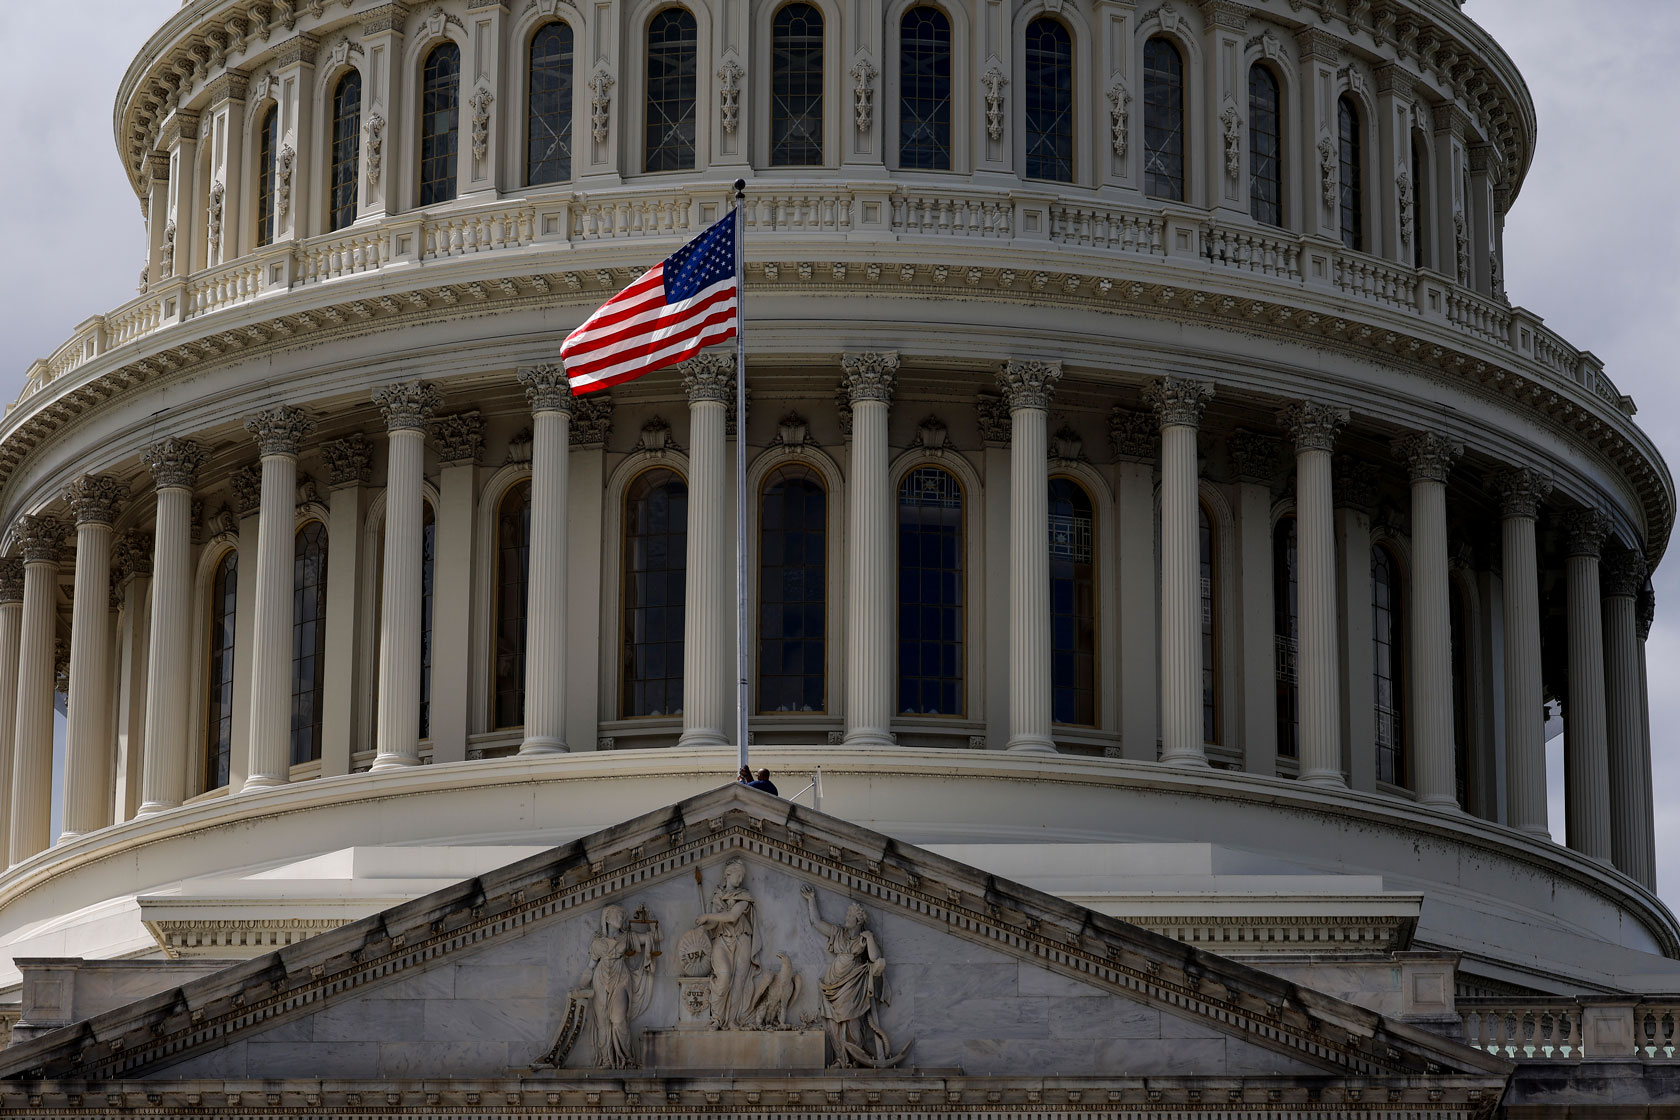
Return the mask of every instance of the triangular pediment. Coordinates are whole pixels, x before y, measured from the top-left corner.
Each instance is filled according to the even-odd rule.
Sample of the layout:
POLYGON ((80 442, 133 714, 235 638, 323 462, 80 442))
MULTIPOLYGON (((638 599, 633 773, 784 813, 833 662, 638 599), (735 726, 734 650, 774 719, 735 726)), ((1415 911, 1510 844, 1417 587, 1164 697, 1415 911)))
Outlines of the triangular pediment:
POLYGON ((811 1075, 837 1064, 940 1076, 1331 1077, 1371 1082, 1428 1075, 1502 1081, 1507 1066, 1489 1055, 790 802, 733 784, 1 1052, 0 1076, 13 1079, 570 1078, 598 1071, 800 1071, 811 1075))

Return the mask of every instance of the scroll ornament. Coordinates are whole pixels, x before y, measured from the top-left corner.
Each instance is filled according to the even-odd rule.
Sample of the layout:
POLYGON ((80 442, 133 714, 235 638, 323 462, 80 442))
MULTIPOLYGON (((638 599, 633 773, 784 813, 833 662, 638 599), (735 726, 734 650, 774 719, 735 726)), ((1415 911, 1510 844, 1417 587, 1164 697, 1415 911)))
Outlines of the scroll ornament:
POLYGON ((737 131, 739 119, 740 82, 745 70, 733 59, 728 59, 717 72, 720 83, 720 108, 723 128, 726 134, 733 134, 737 131))
POLYGON ((591 93, 591 122, 593 139, 598 143, 605 143, 608 135, 611 101, 611 89, 616 80, 603 67, 587 82, 591 93))
POLYGON ((993 141, 1001 140, 1004 128, 1004 88, 1008 85, 1008 80, 997 66, 993 66, 986 71, 981 80, 985 90, 987 129, 988 136, 993 141))
POLYGON ((874 90, 873 83, 877 75, 877 70, 866 55, 860 55, 849 72, 854 81, 854 108, 856 129, 861 134, 867 134, 872 127, 874 90))
POLYGON ((1110 88, 1107 95, 1111 105, 1111 135, 1113 152, 1116 157, 1125 157, 1128 145, 1129 117, 1129 108, 1132 98, 1122 82, 1116 81, 1110 88))

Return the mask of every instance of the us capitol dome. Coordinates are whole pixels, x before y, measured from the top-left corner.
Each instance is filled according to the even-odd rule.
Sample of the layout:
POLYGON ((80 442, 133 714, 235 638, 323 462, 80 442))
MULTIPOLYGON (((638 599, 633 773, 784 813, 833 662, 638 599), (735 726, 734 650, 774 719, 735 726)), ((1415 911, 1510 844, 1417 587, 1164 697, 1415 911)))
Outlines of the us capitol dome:
MULTIPOLYGON (((16 1050, 71 1036, 127 1001, 326 952, 350 931, 590 836, 650 860, 668 835, 620 825, 678 803, 719 806, 711 829, 837 829, 798 874, 877 836, 846 882, 889 873, 901 848, 1127 931, 1173 967, 1324 992, 1505 1073, 1529 1060, 1661 1062, 1676 1045, 1680 928, 1655 889, 1646 637, 1676 502, 1669 471, 1600 361, 1506 298, 1502 234, 1534 155, 1535 109, 1511 58, 1451 0, 189 0, 141 47, 118 88, 113 132, 148 231, 137 293, 35 363, 0 428, 0 1001, 16 1050), (742 177, 747 368, 728 345, 607 392, 572 396, 558 347, 594 308, 728 211, 742 177), (780 783, 784 807, 724 787, 735 773, 735 532, 745 519, 753 759, 780 783), (1546 713, 1562 711, 1567 843, 1547 831, 1546 713), (52 836, 54 706, 67 714, 61 833, 52 836), (735 503, 735 440, 746 441, 746 508, 735 503), (745 374, 750 411, 736 431, 734 379, 745 374)), ((971 903, 1036 945, 1042 913, 971 903)), ((940 1067, 926 1021, 881 1010, 940 1067)), ((844 903, 819 891, 812 920, 838 921, 844 903)), ((616 946, 626 911, 591 927, 616 946)), ((1307 1108, 1261 1094, 1253 1109, 1307 1108)))

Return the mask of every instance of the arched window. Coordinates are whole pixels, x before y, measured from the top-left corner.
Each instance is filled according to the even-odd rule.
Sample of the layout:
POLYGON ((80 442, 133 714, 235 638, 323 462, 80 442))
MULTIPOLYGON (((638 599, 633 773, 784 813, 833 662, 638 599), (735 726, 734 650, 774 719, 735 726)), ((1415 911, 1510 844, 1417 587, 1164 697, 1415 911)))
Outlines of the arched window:
POLYGON ((229 785, 233 733, 234 659, 237 600, 238 553, 229 549, 219 560, 213 576, 209 606, 209 618, 204 779, 203 787, 205 791, 229 785))
POLYGON ((1343 242, 1350 250, 1364 251, 1364 224, 1362 190, 1362 145, 1358 110, 1351 96, 1343 95, 1338 101, 1338 123, 1340 146, 1339 180, 1340 186, 1340 229, 1343 242))
POLYGON ((951 473, 934 466, 920 466, 907 473, 898 488, 899 713, 907 715, 961 715, 963 711, 964 644, 963 495, 959 482, 951 473))
POLYGON ((1200 605, 1203 739, 1209 743, 1218 742, 1217 695, 1218 673, 1218 644, 1216 598, 1215 532, 1212 519, 1206 507, 1198 504, 1199 524, 1199 587, 1200 605))
POLYGON ((645 170, 650 172, 693 169, 695 164, 698 37, 695 17, 683 8, 669 8, 654 15, 647 29, 647 75, 645 135, 645 170))
POLYGON ((1298 585, 1296 523, 1292 516, 1278 521, 1273 534, 1274 651, 1277 705, 1277 749, 1280 757, 1297 758, 1299 751, 1299 721, 1297 660, 1298 646, 1298 585))
POLYGON ((624 510, 621 717, 673 716, 683 711, 683 671, 686 591, 687 482, 670 469, 655 468, 638 475, 627 489, 624 510))
POLYGON ((1053 477, 1049 483, 1049 558, 1052 640, 1052 718, 1055 723, 1095 726, 1098 721, 1096 657, 1097 653, 1095 534, 1094 504, 1082 485, 1067 477, 1053 477))
POLYGON ((1413 184, 1413 231, 1412 235, 1414 268, 1423 268, 1432 261, 1429 243, 1429 221, 1431 197, 1431 177, 1428 173, 1424 145, 1420 143, 1418 134, 1414 133, 1411 139, 1412 174, 1413 184))
POLYGON ((263 114, 258 128, 256 214, 256 246, 261 247, 271 244, 274 238, 275 210, 275 146, 277 119, 277 106, 271 106, 263 114))
POLYGON ((426 58, 422 75, 420 128, 419 205, 424 206, 450 201, 456 197, 459 106, 460 48, 452 42, 444 42, 435 47, 426 58))
POLYGON ((1250 67, 1248 84, 1250 168, 1249 186, 1251 215, 1255 221, 1275 226, 1283 226, 1282 120, 1280 87, 1277 78, 1267 66, 1257 63, 1250 67))
POLYGON ((419 738, 425 739, 430 737, 430 703, 432 694, 431 671, 433 660, 433 626, 435 593, 436 521, 431 505, 427 503, 423 508, 421 587, 421 644, 419 738))
POLYGON ((310 521, 296 532, 294 543, 294 613, 291 734, 291 763, 295 765, 320 758, 326 643, 327 568, 328 540, 326 525, 318 521, 310 521))
POLYGON ((565 181, 572 177, 572 141, 574 32, 565 22, 552 22, 539 29, 531 40, 528 61, 527 152, 527 182, 532 185, 565 181))
POLYGON ((1404 787, 1410 783, 1406 763, 1403 683, 1404 678, 1403 613, 1404 609, 1398 567, 1393 554, 1379 544, 1371 549, 1371 587, 1373 610, 1374 707, 1378 781, 1404 787))
POLYGON ((758 711, 765 712, 820 712, 825 710, 826 620, 826 493, 820 478, 808 467, 790 464, 777 467, 764 482, 761 501, 758 711))
POLYGON ((951 170, 951 119, 952 51, 950 21, 944 12, 929 5, 918 5, 907 10, 900 21, 900 133, 899 162, 902 169, 927 170, 951 170))
POLYGON ((495 697, 494 727, 499 728, 523 726, 531 500, 531 482, 527 478, 510 487, 501 498, 497 511, 496 566, 495 697))
POLYGON ((1073 47, 1071 35, 1065 25, 1053 18, 1040 17, 1030 22, 1026 31, 1024 101, 1025 109, 1026 177, 1072 183, 1074 175, 1073 140, 1074 132, 1073 47))
POLYGON ((362 82, 360 73, 351 69, 338 81, 333 100, 332 147, 328 206, 330 231, 348 227, 356 218, 362 82))
POLYGON ((1176 46, 1164 38, 1156 37, 1146 41, 1144 56, 1144 149, 1145 194, 1152 197, 1181 201, 1185 198, 1184 72, 1182 56, 1176 46))
POLYGON ((823 163, 824 22, 820 11, 809 3, 788 3, 776 12, 772 26, 771 151, 771 166, 817 166, 823 163))

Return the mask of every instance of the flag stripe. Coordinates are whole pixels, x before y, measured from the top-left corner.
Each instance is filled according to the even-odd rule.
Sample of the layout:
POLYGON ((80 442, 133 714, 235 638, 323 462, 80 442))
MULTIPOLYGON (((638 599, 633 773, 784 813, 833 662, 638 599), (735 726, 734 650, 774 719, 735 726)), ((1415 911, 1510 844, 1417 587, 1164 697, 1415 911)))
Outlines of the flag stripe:
POLYGON ((731 280, 713 287, 679 303, 665 304, 661 296, 619 308, 617 314, 610 316, 598 312, 590 321, 572 333, 561 347, 562 358, 568 362, 569 371, 575 354, 580 372, 587 368, 589 355, 603 347, 614 346, 635 335, 660 330, 662 325, 685 315, 707 313, 712 302, 719 298, 734 300, 735 286, 731 280))
POLYGON ((728 306, 718 309, 716 314, 704 320, 690 321, 681 333, 648 340, 631 352, 622 353, 619 360, 597 366, 587 373, 571 375, 573 392, 586 391, 633 378, 654 369, 685 360, 702 347, 726 340, 735 336, 735 308, 732 300, 728 306))
POLYGON ((695 315, 709 317, 724 306, 732 312, 736 306, 735 289, 731 286, 689 302, 682 319, 674 320, 668 315, 649 320, 645 316, 616 330, 605 332, 588 341, 589 349, 580 356, 568 357, 564 347, 561 354, 569 375, 575 377, 586 375, 605 365, 617 365, 639 349, 646 353, 646 348, 637 346, 640 339, 654 342, 680 333, 695 315))

